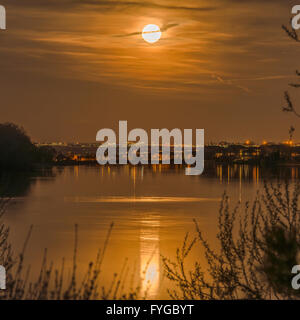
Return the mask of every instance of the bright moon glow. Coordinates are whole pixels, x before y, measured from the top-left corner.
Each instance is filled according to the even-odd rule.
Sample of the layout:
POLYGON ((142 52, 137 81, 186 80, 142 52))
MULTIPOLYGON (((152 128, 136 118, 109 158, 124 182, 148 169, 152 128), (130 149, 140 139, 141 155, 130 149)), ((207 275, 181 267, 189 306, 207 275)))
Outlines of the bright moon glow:
POLYGON ((156 25, 152 24, 148 24, 150 25, 145 26, 142 32, 142 36, 145 41, 149 43, 154 43, 158 41, 161 37, 162 34, 160 28, 156 25))

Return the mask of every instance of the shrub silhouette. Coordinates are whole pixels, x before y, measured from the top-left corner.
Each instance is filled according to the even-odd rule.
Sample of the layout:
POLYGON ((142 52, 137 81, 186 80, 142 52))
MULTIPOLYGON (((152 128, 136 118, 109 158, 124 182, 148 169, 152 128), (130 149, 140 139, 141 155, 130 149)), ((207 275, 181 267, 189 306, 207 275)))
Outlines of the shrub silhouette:
POLYGON ((215 251, 205 239, 201 229, 195 220, 196 236, 191 240, 186 236, 182 248, 177 250, 177 256, 175 262, 163 256, 163 262, 166 275, 175 285, 175 289, 168 292, 173 299, 205 299, 209 300, 220 299, 224 300, 243 299, 300 299, 300 292, 292 289, 291 282, 293 276, 291 272, 293 266, 299 264, 300 242, 300 213, 299 209, 300 183, 291 184, 265 184, 263 192, 258 194, 256 200, 251 204, 247 202, 243 209, 239 203, 234 209, 230 209, 228 196, 224 194, 219 213, 217 241, 219 249, 215 251), (196 261, 193 268, 186 270, 186 259, 192 249, 195 245, 199 245, 204 251, 207 268, 201 262, 196 261))

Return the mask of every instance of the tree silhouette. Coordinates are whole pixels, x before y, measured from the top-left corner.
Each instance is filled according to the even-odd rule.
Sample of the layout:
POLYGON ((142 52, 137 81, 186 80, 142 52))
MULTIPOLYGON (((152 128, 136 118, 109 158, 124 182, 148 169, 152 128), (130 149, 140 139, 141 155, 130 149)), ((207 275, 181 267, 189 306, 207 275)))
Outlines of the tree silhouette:
POLYGON ((55 153, 52 148, 39 148, 34 145, 31 141, 29 137, 25 132, 23 128, 16 125, 12 123, 5 123, 0 125, 0 171, 9 170, 21 170, 32 169, 36 163, 44 163, 52 161, 55 153))

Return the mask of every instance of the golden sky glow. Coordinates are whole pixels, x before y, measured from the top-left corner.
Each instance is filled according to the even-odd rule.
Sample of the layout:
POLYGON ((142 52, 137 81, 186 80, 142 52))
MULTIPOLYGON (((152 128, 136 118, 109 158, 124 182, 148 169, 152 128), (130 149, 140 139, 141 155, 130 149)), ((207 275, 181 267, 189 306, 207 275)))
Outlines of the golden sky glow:
POLYGON ((288 39, 281 29, 281 24, 289 22, 291 2, 278 0, 274 1, 198 0, 188 0, 184 2, 176 0, 144 1, 115 1, 91 0, 87 1, 51 0, 32 0, 22 3, 16 0, 2 0, 7 9, 8 30, 0 35, 0 86, 5 89, 2 98, 8 108, 0 113, 2 119, 19 123, 25 126, 31 135, 38 140, 84 140, 93 141, 95 133, 102 127, 114 127, 119 119, 127 119, 132 127, 184 127, 205 128, 208 140, 233 140, 240 136, 241 142, 247 138, 254 140, 283 140, 285 132, 277 128, 290 125, 291 117, 281 114, 281 107, 284 102, 281 94, 293 79, 299 55, 299 47, 288 39), (163 36, 154 45, 150 45, 142 38, 142 29, 149 24, 154 24, 160 27, 163 36), (140 119, 140 106, 146 109, 147 119, 140 119), (188 111, 182 118, 182 110, 189 106, 188 111), (268 118, 272 114, 272 124, 268 118), (42 120, 47 116, 47 124, 42 120))

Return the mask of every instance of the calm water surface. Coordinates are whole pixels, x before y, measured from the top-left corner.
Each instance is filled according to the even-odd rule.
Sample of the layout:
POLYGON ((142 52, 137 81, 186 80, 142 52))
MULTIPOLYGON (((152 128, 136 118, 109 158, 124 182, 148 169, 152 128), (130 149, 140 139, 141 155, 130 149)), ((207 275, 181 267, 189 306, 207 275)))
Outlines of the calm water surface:
MULTIPOLYGON (((298 179, 298 168, 289 168, 265 172, 257 167, 237 166, 217 166, 208 170, 200 177, 185 176, 184 168, 170 168, 161 166, 145 167, 91 167, 81 166, 56 168, 42 176, 17 176, 7 182, 8 194, 14 198, 5 215, 5 221, 11 228, 10 238, 16 253, 21 249, 30 226, 34 226, 26 255, 26 263, 31 264, 31 278, 36 279, 41 265, 44 248, 48 248, 49 259, 59 268, 63 256, 70 269, 74 244, 74 225, 79 224, 78 272, 81 276, 87 269, 88 263, 95 259, 98 250, 103 244, 109 225, 115 223, 102 270, 102 283, 108 286, 112 279, 114 272, 119 273, 127 257, 131 273, 135 274, 137 282, 150 260, 143 286, 145 290, 147 280, 152 283, 148 298, 169 298, 165 290, 171 285, 164 277, 160 259, 161 255, 174 258, 177 248, 181 246, 186 231, 195 234, 193 219, 197 220, 205 235, 212 245, 216 245, 217 219, 220 200, 225 190, 229 195, 233 206, 239 201, 251 200, 255 197, 257 190, 261 188, 263 179, 274 179, 287 177, 291 179, 298 179)), ((202 259, 201 250, 196 247, 192 252, 189 263, 196 259, 202 259)))

